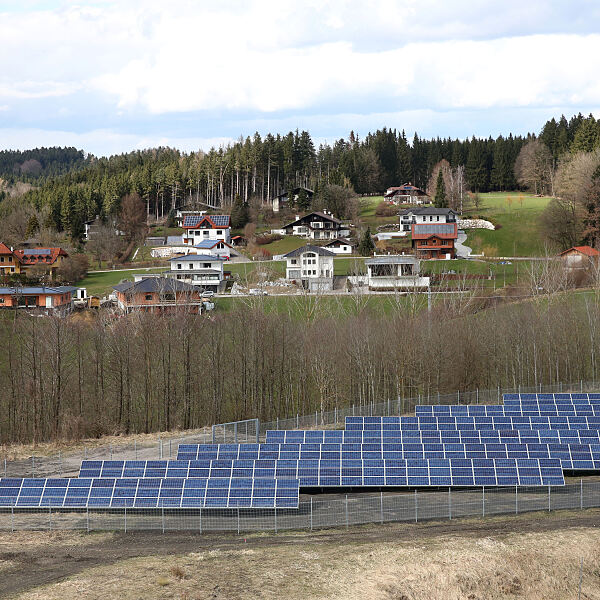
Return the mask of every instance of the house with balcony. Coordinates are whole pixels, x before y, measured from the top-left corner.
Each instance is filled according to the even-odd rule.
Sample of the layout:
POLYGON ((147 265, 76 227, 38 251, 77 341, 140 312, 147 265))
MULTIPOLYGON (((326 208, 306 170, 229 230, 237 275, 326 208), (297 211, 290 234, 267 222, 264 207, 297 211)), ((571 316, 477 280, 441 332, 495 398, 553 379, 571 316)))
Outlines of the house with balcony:
POLYGON ((323 247, 337 255, 347 255, 352 254, 356 246, 356 244, 346 238, 337 238, 323 245, 323 247))
POLYGON ((185 215, 183 219, 182 226, 184 230, 183 236, 183 244, 190 246, 194 246, 205 240, 222 240, 229 244, 231 241, 230 215, 185 215))
POLYGON ((430 199, 425 191, 413 185, 409 182, 400 186, 388 188, 384 195, 384 199, 395 204, 411 204, 418 205, 426 202, 430 199))
POLYGON ((126 314, 137 311, 150 312, 174 312, 179 310, 194 313, 203 313, 204 305, 201 290, 196 286, 167 277, 150 276, 134 282, 126 281, 113 286, 116 294, 118 308, 126 314))
POLYGON ((400 231, 409 232, 413 224, 434 223, 457 223, 458 212, 448 208, 424 207, 420 208, 411 208, 400 211, 400 231))
POLYGON ((349 228, 346 226, 330 212, 325 210, 310 213, 302 217, 296 215, 296 220, 282 227, 282 232, 286 235, 294 235, 303 237, 314 240, 329 240, 348 237, 350 234, 349 228))
POLYGON ((230 260, 232 245, 222 240, 202 240, 201 242, 193 247, 193 251, 198 254, 202 254, 220 257, 226 260, 230 260))
POLYGON ((63 260, 68 257, 68 253, 61 248, 31 248, 15 250, 0 242, 0 275, 26 274, 31 268, 39 265, 45 267, 49 274, 51 279, 54 277, 56 271, 61 265, 63 260))
POLYGON ((219 292, 225 285, 225 280, 230 277, 230 273, 224 271, 223 264, 225 260, 223 257, 207 254, 188 254, 188 255, 172 258, 170 260, 170 271, 165 272, 167 276, 178 281, 184 282, 206 291, 219 292))
POLYGON ((417 257, 424 259, 452 259, 456 257, 455 244, 458 236, 457 223, 421 223, 417 224, 413 224, 411 232, 412 238, 412 247, 417 257))
POLYGON ((64 316, 73 311, 75 296, 79 288, 71 286, 58 286, 54 287, 42 286, 30 286, 16 287, 0 287, 0 309, 23 309, 32 314, 41 315, 47 315, 64 316))
POLYGON ((309 291, 329 291, 333 289, 334 273, 334 253, 320 246, 306 245, 282 256, 286 261, 286 279, 294 281, 309 291))
POLYGON ((429 277, 423 277, 420 273, 420 262, 415 256, 409 255, 375 255, 374 257, 366 259, 365 264, 367 268, 367 275, 366 280, 369 290, 378 291, 394 291, 419 290, 426 289, 430 286, 430 281, 429 277))

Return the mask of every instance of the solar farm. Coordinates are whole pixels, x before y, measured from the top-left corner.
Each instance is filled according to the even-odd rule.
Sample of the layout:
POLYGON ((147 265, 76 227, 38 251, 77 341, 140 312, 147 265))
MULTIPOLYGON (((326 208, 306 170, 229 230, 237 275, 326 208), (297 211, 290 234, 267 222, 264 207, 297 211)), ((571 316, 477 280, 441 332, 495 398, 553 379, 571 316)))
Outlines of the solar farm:
MULTIPOLYGON (((238 531, 240 527, 240 510, 248 520, 274 515, 277 530, 277 515, 300 515, 305 519, 310 503, 310 527, 313 528, 313 500, 319 502, 322 510, 332 510, 338 501, 345 502, 346 525, 349 521, 348 494, 355 500, 373 504, 373 515, 361 522, 393 520, 394 512, 384 515, 384 502, 413 502, 417 521, 419 508, 434 514, 443 492, 477 503, 480 494, 484 499, 507 492, 522 502, 542 497, 549 509, 552 498, 568 497, 565 475, 593 475, 600 471, 600 394, 505 394, 503 405, 419 405, 414 416, 347 416, 344 430, 268 430, 263 443, 180 444, 174 460, 83 460, 76 478, 24 478, 6 477, 0 479, 0 511, 15 520, 15 515, 45 511, 71 514, 108 511, 115 514, 155 516, 164 514, 209 515, 216 519, 237 516, 238 531)), ((581 508, 584 503, 581 483, 581 508)))

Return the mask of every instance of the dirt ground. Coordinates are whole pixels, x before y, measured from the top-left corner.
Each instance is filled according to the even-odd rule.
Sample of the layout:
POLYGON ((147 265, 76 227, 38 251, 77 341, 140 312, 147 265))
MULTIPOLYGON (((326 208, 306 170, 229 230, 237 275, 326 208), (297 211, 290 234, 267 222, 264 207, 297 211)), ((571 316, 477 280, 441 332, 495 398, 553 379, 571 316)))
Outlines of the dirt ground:
POLYGON ((432 600, 518 598, 554 600, 577 597, 582 558, 582 598, 600 600, 600 509, 580 512, 538 513, 512 517, 362 527, 313 533, 253 536, 134 533, 21 532, 0 534, 0 597, 24 600, 119 599, 128 600, 170 598, 185 600, 215 599, 232 600, 251 598, 267 599, 432 600))

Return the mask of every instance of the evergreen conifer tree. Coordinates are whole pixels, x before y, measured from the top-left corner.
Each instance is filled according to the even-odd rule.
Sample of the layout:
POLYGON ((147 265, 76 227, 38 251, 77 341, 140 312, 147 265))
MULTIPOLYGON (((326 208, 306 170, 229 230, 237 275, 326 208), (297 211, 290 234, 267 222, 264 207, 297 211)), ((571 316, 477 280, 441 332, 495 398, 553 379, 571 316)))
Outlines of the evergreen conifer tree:
POLYGON ((434 205, 438 208, 447 208, 447 199, 444 181, 443 176, 442 168, 439 168, 434 199, 434 205))
POLYGON ((239 194, 236 194, 230 216, 231 227, 235 229, 241 229, 247 224, 249 220, 249 216, 248 205, 244 203, 239 194))
POLYGON ((375 248, 375 245, 371 236, 370 227, 367 227, 359 243, 358 248, 359 254, 362 256, 371 256, 375 248))

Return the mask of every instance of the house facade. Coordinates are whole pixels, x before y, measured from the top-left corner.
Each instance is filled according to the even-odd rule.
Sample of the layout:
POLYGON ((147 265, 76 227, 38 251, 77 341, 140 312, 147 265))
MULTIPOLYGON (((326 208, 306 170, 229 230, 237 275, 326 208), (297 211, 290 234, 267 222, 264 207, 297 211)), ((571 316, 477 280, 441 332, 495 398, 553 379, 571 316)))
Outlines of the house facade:
POLYGON ((427 259, 452 259, 456 257, 455 244, 458 232, 456 223, 423 223, 421 224, 413 224, 411 232, 412 238, 412 246, 415 253, 418 258, 427 259))
POLYGON ((197 210, 191 209, 184 207, 180 207, 182 208, 176 209, 174 217, 176 223, 178 227, 182 227, 185 217, 188 216, 202 217, 202 216, 206 215, 207 211, 205 210, 197 210))
POLYGON ((582 271, 594 266, 597 266, 600 258, 600 252, 594 248, 589 246, 577 246, 568 249, 559 254, 559 256, 568 270, 575 271, 582 271))
POLYGON ((341 221, 333 216, 331 212, 327 211, 316 211, 308 214, 302 217, 297 216, 296 220, 283 226, 282 231, 287 235, 294 235, 316 240, 329 240, 348 237, 350 234, 348 227, 343 225, 341 221))
POLYGON ((0 275, 27 274, 28 270, 38 265, 44 266, 48 271, 52 279, 57 269, 61 266, 63 260, 68 257, 68 253, 61 248, 31 248, 18 250, 14 250, 0 242, 0 275))
POLYGON ((204 240, 194 246, 194 251, 198 254, 210 255, 220 257, 226 260, 229 260, 231 256, 231 251, 232 245, 222 240, 204 240))
POLYGON ((40 314, 62 316, 69 314, 73 310, 74 304, 74 299, 77 292, 78 288, 71 286, 58 286, 54 287, 40 286, 33 286, 31 287, 0 287, 0 309, 23 309, 35 314, 40 314))
POLYGON ((338 238, 323 245, 323 247, 337 255, 347 255, 352 254, 356 246, 355 244, 346 238, 338 238))
POLYGON ((411 231, 412 224, 435 223, 457 223, 457 214, 454 210, 447 208, 424 207, 422 208, 413 208, 404 210, 399 212, 400 220, 400 230, 406 232, 411 231))
POLYGON ((430 281, 429 277, 424 277, 420 275, 420 262, 415 256, 407 255, 387 255, 377 256, 366 259, 365 264, 367 268, 367 284, 370 290, 392 291, 393 290, 414 290, 425 289, 429 287, 430 281))
POLYGON ((190 254, 170 259, 170 271, 166 273, 168 277, 194 286, 209 291, 218 292, 224 284, 225 278, 225 274, 223 266, 224 258, 208 254, 190 254))
POLYGON ((396 204, 422 204, 428 201, 429 197, 425 191, 413 185, 409 182, 401 186, 388 188, 384 195, 384 199, 395 203, 396 204))
POLYGON ((297 282, 303 287, 311 291, 328 291, 333 289, 334 273, 334 253, 322 247, 310 245, 305 246, 283 255, 286 261, 286 279, 297 282))
POLYGON ((116 294, 118 308, 125 314, 138 311, 149 312, 174 312, 179 310, 194 313, 200 313, 204 310, 201 290, 187 283, 167 277, 147 277, 135 282, 125 282, 112 286, 116 294))
POLYGON ((194 246, 204 240, 223 240, 230 245, 231 239, 230 215, 186 215, 183 219, 182 226, 184 230, 183 236, 183 244, 190 246, 194 246))
MULTIPOLYGON (((286 190, 273 198, 271 202, 273 212, 278 212, 282 209, 290 204, 290 193, 286 190)), ((298 200, 301 190, 304 190, 309 201, 312 201, 314 195, 314 191, 307 188, 297 187, 292 190, 293 198, 293 202, 296 202, 298 200)))

